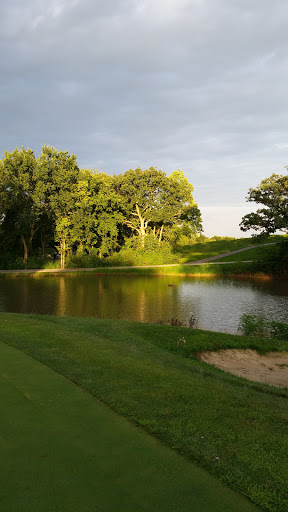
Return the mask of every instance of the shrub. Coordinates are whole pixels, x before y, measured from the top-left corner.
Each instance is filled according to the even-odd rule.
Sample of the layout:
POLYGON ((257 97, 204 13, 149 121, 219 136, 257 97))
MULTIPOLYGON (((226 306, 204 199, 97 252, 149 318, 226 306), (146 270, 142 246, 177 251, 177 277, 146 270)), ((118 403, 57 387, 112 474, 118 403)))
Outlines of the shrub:
POLYGON ((246 336, 263 337, 267 337, 279 340, 283 340, 288 341, 288 324, 276 321, 266 321, 263 317, 254 315, 247 315, 245 314, 241 317, 238 329, 242 334, 246 336))
POLYGON ((118 254, 121 260, 124 261, 126 265, 157 265, 173 263, 177 261, 177 256, 173 251, 169 242, 164 240, 160 242, 151 235, 147 235, 145 238, 145 247, 141 246, 140 237, 134 237, 128 240, 118 254))
POLYGON ((250 336, 263 337, 268 336, 268 329, 267 322, 262 317, 258 317, 255 315, 251 315, 243 314, 240 320, 239 324, 238 329, 242 334, 246 336, 250 336))
POLYGON ((288 324, 275 321, 271 321, 273 322, 270 322, 270 337, 277 339, 288 341, 288 324))

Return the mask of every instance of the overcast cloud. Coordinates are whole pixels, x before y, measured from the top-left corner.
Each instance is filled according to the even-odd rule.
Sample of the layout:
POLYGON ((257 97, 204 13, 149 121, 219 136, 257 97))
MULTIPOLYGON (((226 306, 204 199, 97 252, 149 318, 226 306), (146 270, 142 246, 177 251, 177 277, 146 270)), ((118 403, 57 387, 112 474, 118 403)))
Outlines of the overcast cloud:
POLYGON ((254 208, 244 203, 248 190, 273 172, 284 174, 288 159, 288 117, 287 94, 288 70, 288 4, 281 0, 213 0, 51 0, 2 0, 0 7, 0 105, 1 153, 23 146, 33 148, 37 155, 44 143, 76 154, 80 168, 94 168, 111 174, 123 172, 130 168, 155 166, 169 174, 180 167, 195 187, 194 197, 203 213, 205 235, 241 235, 238 226, 243 214, 254 208))

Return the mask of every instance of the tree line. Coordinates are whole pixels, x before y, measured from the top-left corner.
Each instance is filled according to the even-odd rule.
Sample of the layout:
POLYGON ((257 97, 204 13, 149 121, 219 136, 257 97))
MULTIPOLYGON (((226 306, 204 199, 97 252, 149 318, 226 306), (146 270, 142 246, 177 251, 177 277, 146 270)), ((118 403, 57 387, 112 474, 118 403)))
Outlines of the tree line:
MULTIPOLYGON (((248 230, 252 229, 258 232, 258 236, 265 236, 270 235, 279 230, 288 232, 288 175, 280 175, 273 173, 270 177, 263 179, 259 185, 255 188, 250 188, 246 200, 263 206, 256 211, 243 216, 240 226, 241 230, 245 232, 248 230)), ((288 167, 285 168, 288 172, 288 167)))
POLYGON ((164 239, 170 240, 181 232, 193 238, 202 232, 201 213, 193 198, 193 187, 180 169, 167 176, 165 172, 152 167, 146 170, 136 169, 112 176, 102 172, 78 168, 76 156, 65 151, 59 151, 52 147, 44 145, 38 158, 31 149, 17 148, 11 153, 6 151, 0 163, 0 241, 3 252, 17 255, 22 251, 24 265, 31 254, 53 252, 60 255, 63 269, 67 254, 83 252, 88 254, 92 250, 97 250, 99 257, 105 257, 119 250, 129 238, 136 236, 140 247, 145 248, 147 237, 152 237, 159 245, 164 239))

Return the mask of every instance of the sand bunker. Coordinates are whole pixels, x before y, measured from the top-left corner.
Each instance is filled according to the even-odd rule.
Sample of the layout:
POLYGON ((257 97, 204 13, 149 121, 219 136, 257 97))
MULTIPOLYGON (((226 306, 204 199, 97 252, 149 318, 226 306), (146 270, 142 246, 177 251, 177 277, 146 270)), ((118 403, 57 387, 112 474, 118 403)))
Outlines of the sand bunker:
POLYGON ((221 369, 250 380, 284 388, 288 386, 288 353, 271 352, 264 355, 260 355, 254 350, 227 349, 225 350, 214 352, 207 351, 199 354, 199 358, 205 362, 216 366, 221 369))

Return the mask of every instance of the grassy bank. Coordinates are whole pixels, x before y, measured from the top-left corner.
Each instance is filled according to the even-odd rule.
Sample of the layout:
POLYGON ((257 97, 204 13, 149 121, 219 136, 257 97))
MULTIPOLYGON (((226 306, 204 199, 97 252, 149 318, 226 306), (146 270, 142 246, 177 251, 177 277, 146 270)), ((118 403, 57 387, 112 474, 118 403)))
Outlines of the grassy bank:
POLYGON ((277 350, 288 350, 288 343, 264 339, 249 338, 177 327, 84 318, 63 318, 9 314, 0 314, 1 341, 20 349, 72 381, 137 425, 141 427, 184 456, 210 471, 226 484, 249 497, 253 502, 264 510, 279 512, 287 511, 288 451, 287 430, 288 416, 287 407, 288 391, 250 382, 225 373, 197 360, 194 354, 203 350, 227 348, 254 348, 262 351, 277 350))
POLYGON ((249 247, 249 245, 255 245, 255 240, 251 238, 240 238, 242 239, 226 240, 221 240, 213 241, 208 240, 206 241, 184 246, 178 248, 177 252, 180 263, 184 263, 191 262, 225 253, 244 248, 249 247))
POLYGON ((264 267, 257 262, 246 263, 241 261, 234 263, 229 263, 221 264, 209 263, 198 265, 176 265, 129 267, 102 267, 86 269, 66 269, 62 271, 52 269, 48 270, 43 269, 39 270, 26 270, 25 272, 17 271, 9 272, 5 273, 0 271, 0 276, 10 278, 30 276, 37 277, 53 275, 61 275, 62 272, 72 275, 82 275, 88 272, 95 275, 131 275, 182 276, 228 276, 248 276, 263 277, 271 275, 273 271, 269 272, 269 266, 264 267))
MULTIPOLYGON (((217 275, 222 276, 263 274, 284 276, 288 274, 287 267, 287 262, 283 265, 279 265, 279 247, 275 245, 266 247, 261 244, 256 248, 252 249, 216 260, 226 265, 216 265, 212 263, 199 265, 186 265, 196 261, 255 245, 255 239, 246 238, 230 240, 207 240, 203 242, 179 247, 171 253, 171 248, 167 253, 167 242, 164 251, 159 247, 155 250, 147 249, 138 254, 138 250, 133 250, 134 260, 124 252, 116 253, 106 258, 99 258, 96 253, 90 254, 75 255, 67 259, 65 272, 80 272, 84 270, 93 271, 97 274, 112 274, 173 275, 217 275), (253 263, 247 263, 248 259, 253 263)), ((37 275, 36 269, 41 273, 58 273, 60 269, 60 261, 42 258, 31 257, 25 265, 21 262, 21 258, 11 259, 1 263, 0 275, 4 275, 9 269, 14 275, 17 270, 37 275)), ((277 242, 286 238, 278 235, 265 240, 264 243, 277 242)))

